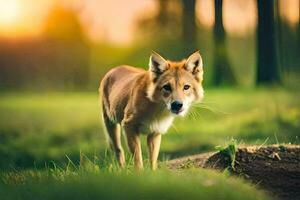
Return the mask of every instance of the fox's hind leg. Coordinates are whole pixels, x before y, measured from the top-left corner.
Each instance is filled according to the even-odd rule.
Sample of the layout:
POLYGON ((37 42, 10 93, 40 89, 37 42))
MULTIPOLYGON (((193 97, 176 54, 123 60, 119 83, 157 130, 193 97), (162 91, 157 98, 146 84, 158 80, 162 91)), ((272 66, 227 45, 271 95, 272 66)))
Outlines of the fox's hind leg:
POLYGON ((105 125, 109 138, 109 142, 111 147, 115 153, 117 159, 119 164, 123 169, 125 165, 125 160, 124 151, 122 147, 121 140, 121 128, 120 124, 111 122, 106 113, 104 111, 103 116, 105 125))

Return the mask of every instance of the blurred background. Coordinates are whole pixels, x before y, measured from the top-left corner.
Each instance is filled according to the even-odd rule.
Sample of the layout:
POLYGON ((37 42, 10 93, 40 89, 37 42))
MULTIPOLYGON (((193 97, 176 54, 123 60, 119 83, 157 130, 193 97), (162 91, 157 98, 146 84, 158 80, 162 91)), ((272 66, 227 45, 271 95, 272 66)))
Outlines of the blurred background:
POLYGON ((115 0, 41 0, 0 0, 0 168, 5 169, 41 166, 52 161, 63 162, 67 156, 77 161, 81 151, 100 160, 106 146, 100 118, 97 92, 100 80, 109 69, 119 64, 127 64, 147 69, 149 55, 153 49, 171 60, 181 60, 199 49, 204 61, 206 97, 204 103, 194 107, 187 119, 178 119, 162 143, 161 160, 187 154, 211 150, 216 146, 233 137, 246 144, 281 143, 299 143, 300 117, 299 89, 300 83, 300 47, 299 0, 133 0, 129 1, 115 0))

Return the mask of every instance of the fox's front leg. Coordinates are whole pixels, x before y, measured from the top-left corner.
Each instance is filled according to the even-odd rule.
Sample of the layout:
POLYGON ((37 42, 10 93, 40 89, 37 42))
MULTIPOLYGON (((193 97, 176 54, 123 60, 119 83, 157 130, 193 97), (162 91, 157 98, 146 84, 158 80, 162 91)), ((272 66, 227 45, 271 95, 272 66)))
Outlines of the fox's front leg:
POLYGON ((128 145, 130 150, 134 157, 134 164, 136 169, 138 170, 143 169, 143 162, 142 155, 141 144, 139 134, 134 131, 130 128, 129 127, 125 127, 125 130, 127 138, 128 145))
POLYGON ((151 166, 151 167, 154 171, 157 167, 157 159, 159 154, 161 139, 161 134, 155 133, 148 135, 147 140, 148 147, 149 151, 149 155, 151 166))

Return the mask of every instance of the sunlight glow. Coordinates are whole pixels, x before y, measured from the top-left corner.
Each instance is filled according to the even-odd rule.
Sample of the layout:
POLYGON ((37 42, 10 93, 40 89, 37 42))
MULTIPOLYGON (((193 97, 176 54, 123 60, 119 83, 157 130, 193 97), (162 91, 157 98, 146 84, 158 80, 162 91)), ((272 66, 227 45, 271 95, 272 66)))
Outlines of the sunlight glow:
POLYGON ((280 16, 281 16, 283 20, 287 21, 292 27, 297 27, 297 26, 299 22, 299 7, 300 5, 299 0, 286 0, 282 1, 279 1, 280 11, 280 16))
POLYGON ((0 26, 4 26, 8 27, 15 26, 15 25, 20 19, 22 15, 20 6, 21 6, 20 2, 17 0, 9 0, 11 1, 4 0, 0 0, 0 22, 0 26))
POLYGON ((44 20, 47 15, 50 8, 51 8, 51 4, 52 0, 44 0, 40 1, 32 0, 0 0, 0 37, 10 38, 29 37, 33 37, 38 35, 42 31, 44 20))
POLYGON ((84 9, 81 10, 81 17, 83 20, 83 25, 85 26, 87 33, 92 40, 96 42, 99 41, 108 41, 120 45, 127 45, 131 43, 134 39, 135 23, 139 16, 147 14, 148 15, 152 15, 157 9, 155 1, 143 0, 131 0, 129 4, 127 1, 118 0, 100 1, 90 0, 86 0, 85 3, 84 9))
POLYGON ((4 0, 0 0, 0 32, 1 36, 8 37, 12 37, 19 36, 23 34, 24 26, 24 15, 26 14, 24 9, 23 2, 20 1, 22 0, 9 0, 11 1, 4 0))
POLYGON ((257 10, 256 5, 256 1, 254 0, 250 0, 246 1, 242 0, 224 0, 223 3, 223 22, 225 30, 230 34, 238 36, 241 36, 246 35, 250 33, 254 33, 257 22, 256 11, 257 10))
POLYGON ((213 27, 214 23, 214 3, 213 1, 199 0, 198 0, 196 4, 196 15, 198 22, 199 20, 200 25, 205 27, 209 28, 213 27))
MULTIPOLYGON (((224 27, 228 34, 236 35, 240 36, 245 35, 249 33, 254 32, 256 24, 256 4, 255 0, 250 0, 246 1, 242 0, 223 0, 223 21, 224 27)), ((215 13, 214 6, 214 1, 198 0, 196 6, 196 10, 197 18, 201 26, 208 28, 213 28, 215 21, 214 17, 215 13)))
MULTIPOLYGON (((143 15, 155 15, 157 8, 155 1, 143 0, 133 0, 129 5, 127 1, 115 0, 104 1, 92 0, 35 0, 0 0, 0 37, 16 37, 37 36, 42 32, 45 25, 46 18, 54 4, 61 4, 67 8, 72 8, 74 7, 85 32, 90 39, 95 42, 106 41, 120 45, 122 44, 126 45, 131 43, 134 39, 134 35, 137 28, 135 24, 138 18, 143 15)), ((226 33, 241 36, 248 34, 254 33, 257 22, 256 9, 256 0, 223 0, 223 22, 226 33)), ((214 27, 214 1, 206 0, 198 0, 196 6, 197 21, 201 27, 210 28, 214 27)), ((296 27, 299 22, 299 0, 279 0, 280 12, 280 16, 291 25, 296 27)))

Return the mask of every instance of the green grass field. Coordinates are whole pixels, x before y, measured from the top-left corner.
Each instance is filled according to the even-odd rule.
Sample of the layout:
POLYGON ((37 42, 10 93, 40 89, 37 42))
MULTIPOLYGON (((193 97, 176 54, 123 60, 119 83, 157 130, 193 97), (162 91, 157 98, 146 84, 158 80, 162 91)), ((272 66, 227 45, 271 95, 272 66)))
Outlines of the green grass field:
MULTIPOLYGON (((43 166, 51 161, 60 162, 66 161, 66 154, 73 160, 78 161, 80 151, 90 157, 103 155, 107 146, 101 123, 98 101, 98 93, 48 93, 34 94, 28 93, 24 94, 12 93, 2 94, 0 98, 0 164, 1 168, 43 166)), ((241 143, 252 144, 262 144, 266 139, 268 143, 299 143, 300 111, 299 93, 278 89, 265 89, 257 90, 225 89, 221 90, 215 89, 206 91, 204 102, 194 106, 186 118, 178 118, 167 134, 163 136, 161 151, 161 159, 167 159, 171 157, 187 154, 213 150, 216 145, 222 145, 233 137, 241 143)))
POLYGON ((79 172, 75 174, 66 171, 60 172, 57 171, 53 172, 49 171, 45 172, 22 172, 21 180, 17 179, 19 184, 9 183, 4 184, 0 182, 0 194, 2 200, 11 199, 17 200, 22 199, 42 199, 46 200, 57 199, 105 199, 120 200, 127 199, 131 200, 150 199, 178 200, 187 199, 201 199, 205 200, 214 199, 224 199, 237 200, 241 199, 250 200, 263 200, 268 198, 263 192, 257 191, 255 187, 247 184, 242 180, 228 177, 224 174, 218 174, 214 172, 206 170, 196 170, 194 169, 175 173, 170 171, 162 170, 155 172, 147 171, 139 173, 126 173, 122 172, 116 173, 97 173, 79 172))
MULTIPOLYGON (((98 93, 20 93, 1 93, 0 100, 0 172, 1 181, 0 196, 6 194, 5 199, 93 199, 103 197, 103 199, 155 199, 159 196, 165 199, 224 199, 267 199, 264 195, 251 186, 238 179, 229 178, 224 174, 201 170, 173 172, 161 169, 156 172, 145 171, 137 175, 132 169, 132 163, 127 170, 120 172, 107 149, 105 137, 101 126, 98 93), (245 195, 252 193, 257 195, 245 195)), ((216 145, 223 145, 232 138, 243 144, 255 144, 288 143, 299 144, 300 116, 299 92, 277 88, 261 88, 259 89, 207 89, 204 102, 194 106, 186 117, 177 119, 167 135, 163 136, 160 158, 162 168, 166 168, 163 161, 178 156, 214 150, 216 145)), ((147 155, 145 141, 143 146, 147 168, 147 155)), ((127 160, 131 163, 131 158, 127 155, 127 160)))

